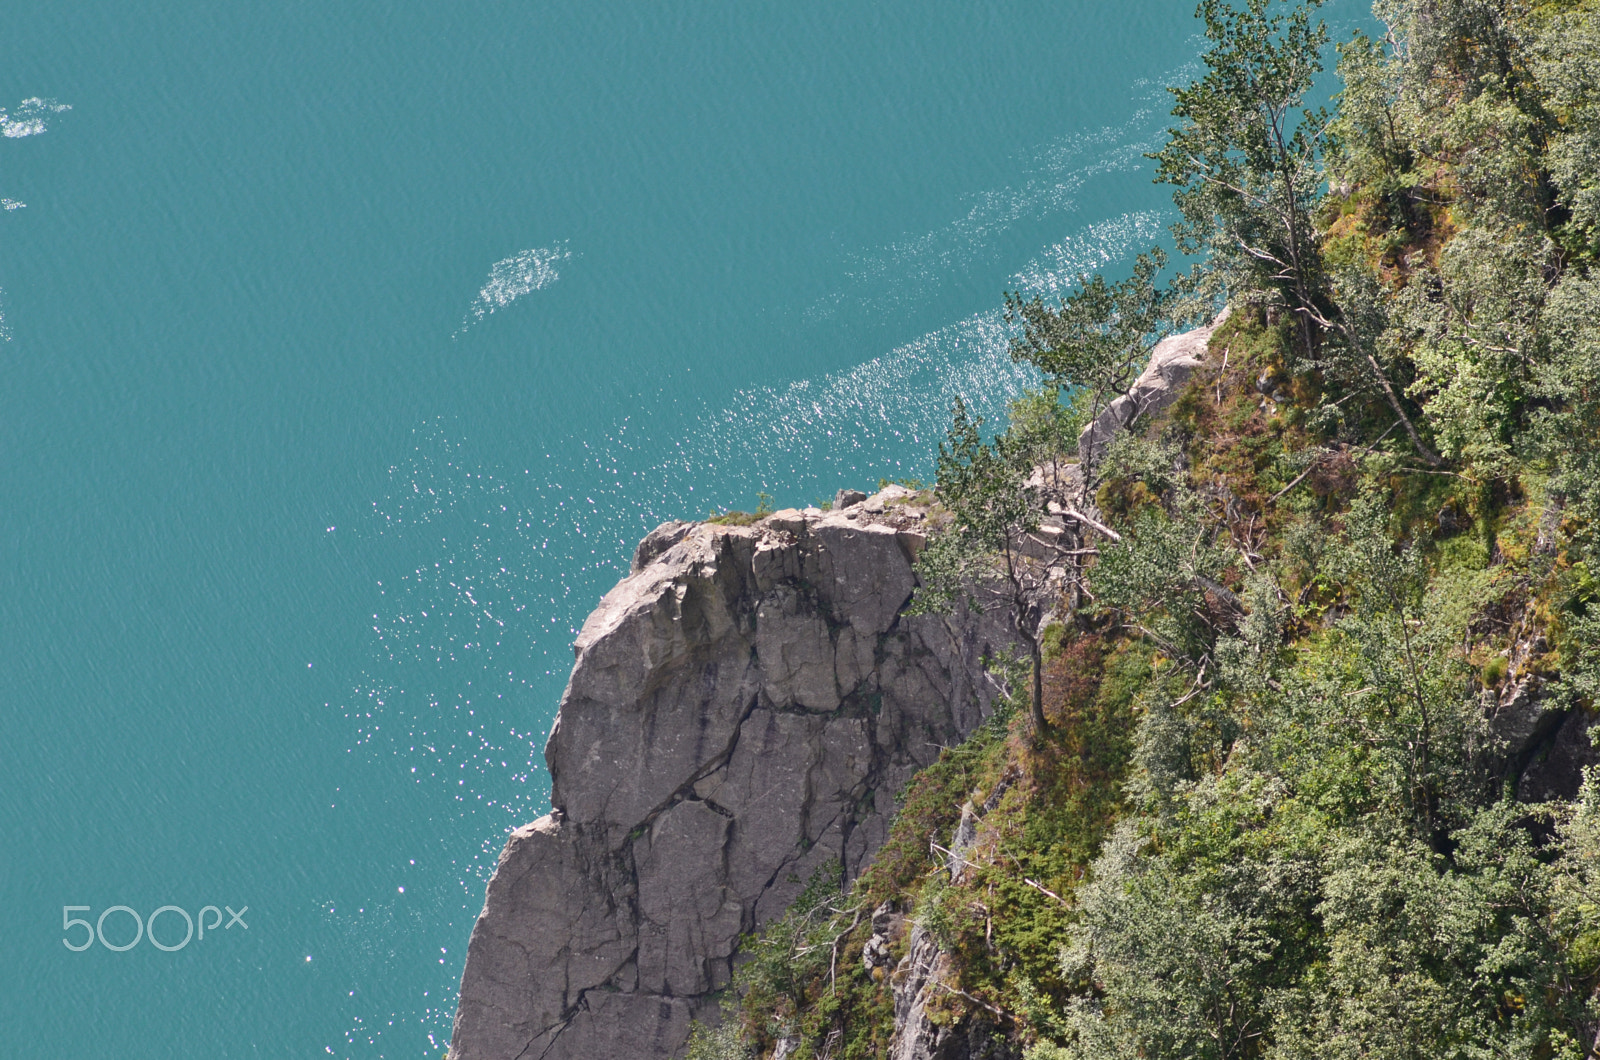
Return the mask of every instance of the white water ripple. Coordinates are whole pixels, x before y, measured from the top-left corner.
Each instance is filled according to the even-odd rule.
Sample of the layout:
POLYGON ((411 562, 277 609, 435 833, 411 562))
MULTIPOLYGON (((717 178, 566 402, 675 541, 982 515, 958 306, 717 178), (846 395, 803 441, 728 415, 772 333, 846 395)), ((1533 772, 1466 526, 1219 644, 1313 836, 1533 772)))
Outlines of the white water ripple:
MULTIPOLYGON (((42 134, 47 131, 49 117, 72 109, 70 105, 39 97, 24 99, 12 112, 0 107, 0 136, 15 139, 42 134)), ((27 203, 9 198, 0 197, 0 211, 9 212, 25 208, 27 203)), ((0 341, 7 341, 10 336, 4 324, 3 315, 0 315, 0 341)))
POLYGON ((1138 211, 1089 226, 1084 230, 1044 249, 1039 256, 1012 275, 1007 282, 1007 289, 1029 297, 1035 295, 1048 299, 1059 298, 1077 289, 1082 276, 1125 260, 1143 244, 1148 244, 1161 237, 1166 216, 1158 211, 1138 211))
MULTIPOLYGON (((879 313, 932 299, 975 265, 1005 267, 995 256, 1005 236, 1018 228, 1054 225, 1080 211, 1079 195, 1094 182, 1110 175, 1136 173, 1147 164, 1146 155, 1162 143, 1168 100, 1166 85, 1182 83, 1196 74, 1194 62, 1171 69, 1156 79, 1138 79, 1129 87, 1134 109, 1122 122, 1059 137, 1038 147, 1019 161, 1019 180, 967 195, 964 213, 925 233, 847 255, 843 265, 850 288, 821 297, 802 312, 806 321, 828 320, 844 305, 857 304, 879 313)), ((1021 271, 1028 291, 1049 296, 1064 293, 1081 271, 1105 267, 1122 256, 1086 255, 1069 241, 1044 250, 1043 262, 1032 262, 1021 271), (1066 272, 1067 287, 1040 285, 1031 281, 1050 268, 1066 272)), ((1131 215, 1140 224, 1139 240, 1154 238, 1157 229, 1143 222, 1157 213, 1131 215)))
POLYGON ((9 112, 4 108, 0 108, 0 135, 9 138, 19 138, 41 134, 47 131, 49 119, 54 115, 70 110, 72 105, 60 103, 53 99, 33 97, 21 101, 13 111, 9 112))
POLYGON ((504 308, 520 297, 548 286, 561 278, 556 265, 572 257, 564 241, 551 247, 529 249, 497 262, 492 266, 488 280, 480 290, 457 332, 463 331, 486 316, 504 308))

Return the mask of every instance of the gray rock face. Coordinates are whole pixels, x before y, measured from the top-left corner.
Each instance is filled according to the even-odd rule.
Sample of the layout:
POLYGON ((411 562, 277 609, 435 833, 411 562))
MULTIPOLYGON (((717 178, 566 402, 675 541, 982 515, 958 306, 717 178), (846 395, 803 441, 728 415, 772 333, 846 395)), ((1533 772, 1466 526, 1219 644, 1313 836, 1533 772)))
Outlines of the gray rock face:
POLYGON ((932 935, 919 925, 912 929, 909 950, 894 974, 895 1034, 888 1049, 889 1060, 1018 1060, 1020 1051, 984 1017, 970 1017, 954 1025, 933 1015, 940 995, 950 989, 943 984, 954 979, 952 958, 940 948, 932 935))
POLYGON ((922 512, 907 489, 892 487, 843 511, 784 510, 748 527, 668 522, 641 541, 632 573, 604 598, 576 640, 577 659, 545 752, 552 778, 552 813, 513 832, 503 852, 471 938, 450 1052, 454 1060, 595 1060, 675 1056, 693 1018, 716 1019, 712 993, 730 983, 736 939, 785 910, 814 872, 834 859, 852 879, 886 838, 896 795, 910 777, 981 722, 994 692, 980 659, 1010 642, 1001 624, 978 616, 903 616, 914 585, 911 561, 926 539, 922 512))
POLYGON ((1507 661, 1506 677, 1499 690, 1486 692, 1486 719, 1499 756, 1497 767, 1505 778, 1513 782, 1517 799, 1530 803, 1575 798, 1582 784, 1584 768, 1600 764, 1600 751, 1589 738, 1597 719, 1553 695, 1534 663, 1549 650, 1549 644, 1530 615, 1524 619, 1526 632, 1514 637, 1505 657, 1507 661))
POLYGON ((1596 719, 1580 708, 1561 713, 1559 723, 1545 740, 1535 748, 1517 781, 1516 795, 1522 802, 1534 803, 1554 799, 1570 799, 1575 798, 1583 782, 1585 768, 1600 765, 1600 757, 1592 738, 1592 730, 1597 724, 1596 719))

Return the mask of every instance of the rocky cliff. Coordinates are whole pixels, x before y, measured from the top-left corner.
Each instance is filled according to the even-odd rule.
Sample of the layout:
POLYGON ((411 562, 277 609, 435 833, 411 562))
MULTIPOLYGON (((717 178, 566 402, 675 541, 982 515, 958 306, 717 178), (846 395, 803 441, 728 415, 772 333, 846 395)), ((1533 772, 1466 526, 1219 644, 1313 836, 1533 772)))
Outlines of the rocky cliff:
POLYGON ((667 522, 640 543, 631 574, 603 599, 576 639, 576 662, 545 752, 552 779, 552 812, 510 835, 470 940, 450 1054, 456 1060, 588 1060, 671 1056, 683 1045, 692 1019, 716 1016, 715 992, 729 983, 738 936, 782 913, 813 873, 835 862, 844 878, 854 877, 882 842, 904 782, 981 722, 995 691, 981 660, 1009 643, 1003 626, 977 615, 907 617, 915 556, 926 539, 927 513, 916 493, 894 486, 870 498, 842 493, 835 510, 783 510, 747 526, 667 522))

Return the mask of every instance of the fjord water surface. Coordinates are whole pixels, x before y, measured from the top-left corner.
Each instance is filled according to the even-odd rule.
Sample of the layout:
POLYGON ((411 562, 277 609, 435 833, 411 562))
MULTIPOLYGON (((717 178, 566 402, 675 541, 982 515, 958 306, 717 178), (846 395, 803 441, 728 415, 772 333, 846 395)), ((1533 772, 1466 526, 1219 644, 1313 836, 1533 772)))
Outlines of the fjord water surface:
POLYGON ((1143 158, 1167 121, 1165 85, 1190 75, 1199 50, 1188 0, 820 3, 205 3, 13 0, 0 15, 0 331, 0 475, 0 727, 5 826, 0 864, 0 1053, 31 1057, 436 1057, 443 1053, 468 933, 504 833, 547 807, 541 752, 583 618, 624 569, 634 540, 660 520, 719 507, 802 504, 886 477, 923 476, 956 394, 993 418, 1027 377, 1005 358, 1001 290, 1057 292, 1083 269, 1119 269, 1171 219, 1143 158), (206 935, 172 950, 203 906, 206 935), (131 949, 135 921, 173 905, 131 949))

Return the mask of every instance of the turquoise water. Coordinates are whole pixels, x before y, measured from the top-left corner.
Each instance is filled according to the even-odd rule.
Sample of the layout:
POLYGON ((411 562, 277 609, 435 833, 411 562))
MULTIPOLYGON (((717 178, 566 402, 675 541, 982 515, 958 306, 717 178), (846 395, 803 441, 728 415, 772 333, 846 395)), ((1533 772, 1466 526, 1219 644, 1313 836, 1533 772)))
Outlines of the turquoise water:
MULTIPOLYGON (((5 811, 0 873, 0 1054, 31 1057, 436 1057, 443 1053, 468 932, 505 831, 546 808, 541 747, 566 677, 574 628, 624 569, 634 540, 661 519, 774 498, 782 506, 929 470, 928 454, 956 393, 992 414, 1025 379, 1004 357, 1001 290, 1058 291, 1081 269, 1117 268, 1161 233, 1170 209, 1139 155, 1160 140, 1168 83, 1190 75, 1199 49, 1187 0, 1098 3, 509 3, 176 3, 13 0, 0 17, 0 329, 0 543, 0 765, 5 811), (243 912, 180 949, 68 949, 61 923, 121 905, 156 919, 156 940, 174 947, 204 905, 243 912)), ((111 946, 134 938, 133 914, 113 911, 101 926, 111 946)))

